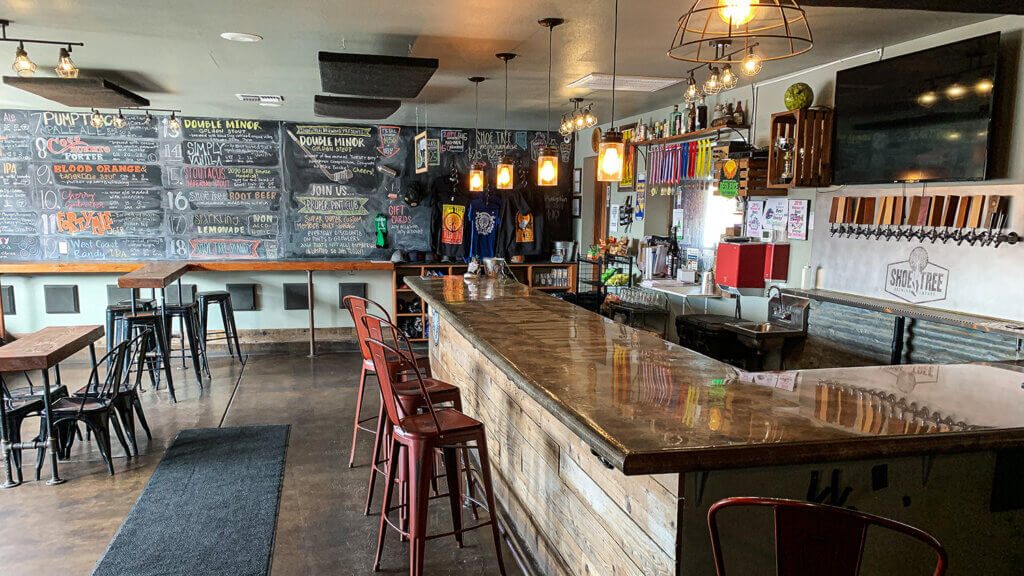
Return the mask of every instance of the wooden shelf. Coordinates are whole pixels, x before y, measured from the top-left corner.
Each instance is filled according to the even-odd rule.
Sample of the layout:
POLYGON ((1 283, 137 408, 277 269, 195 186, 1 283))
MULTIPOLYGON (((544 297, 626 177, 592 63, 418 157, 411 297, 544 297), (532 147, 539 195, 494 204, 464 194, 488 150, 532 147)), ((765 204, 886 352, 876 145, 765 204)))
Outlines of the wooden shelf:
POLYGON ((631 142, 630 145, 635 146, 646 146, 668 144, 698 139, 703 136, 719 133, 725 131, 731 131, 735 130, 741 132, 745 130, 749 131, 750 125, 732 125, 728 126, 714 127, 670 137, 647 140, 639 142, 631 142))

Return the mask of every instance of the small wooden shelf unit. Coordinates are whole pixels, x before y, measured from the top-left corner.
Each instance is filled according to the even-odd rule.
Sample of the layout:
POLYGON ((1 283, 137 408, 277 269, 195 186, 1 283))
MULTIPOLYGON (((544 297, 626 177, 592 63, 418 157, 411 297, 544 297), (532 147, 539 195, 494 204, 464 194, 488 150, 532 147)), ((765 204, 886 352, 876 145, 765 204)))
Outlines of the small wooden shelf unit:
MULTIPOLYGON (((404 319, 420 317, 424 331, 418 338, 410 338, 410 342, 425 342, 429 333, 429 313, 422 299, 405 286, 404 278, 408 276, 414 277, 438 272, 442 275, 463 275, 467 269, 466 264, 442 263, 430 264, 404 264, 395 266, 393 281, 393 309, 396 321, 401 329, 404 319), (404 303, 418 303, 418 312, 401 312, 399 306, 400 299, 404 303)), ((519 282, 545 292, 575 292, 577 268, 575 263, 538 262, 518 264, 510 263, 508 266, 519 282), (542 284, 542 279, 546 274, 558 270, 566 270, 565 285, 554 286, 542 284)))

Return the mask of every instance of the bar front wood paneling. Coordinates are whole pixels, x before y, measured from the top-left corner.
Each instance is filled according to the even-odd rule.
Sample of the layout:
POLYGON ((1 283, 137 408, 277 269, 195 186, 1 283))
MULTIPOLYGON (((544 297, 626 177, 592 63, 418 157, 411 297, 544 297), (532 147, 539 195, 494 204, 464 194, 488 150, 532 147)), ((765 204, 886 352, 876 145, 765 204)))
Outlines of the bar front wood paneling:
POLYGON ((436 376, 460 387, 464 411, 486 424, 496 496, 503 509, 505 525, 513 530, 518 541, 527 547, 541 574, 560 575, 603 574, 635 576, 676 574, 676 556, 679 474, 625 476, 618 470, 606 468, 591 452, 590 446, 526 393, 444 318, 439 320, 439 342, 431 348, 432 371, 436 376))
MULTIPOLYGON (((252 261, 187 261, 189 271, 376 271, 391 271, 395 266, 390 262, 378 261, 295 260, 252 261)), ((135 271, 149 262, 118 262, 98 261, 64 262, 32 261, 30 262, 10 262, 0 263, 0 274, 56 274, 125 273, 135 271)))

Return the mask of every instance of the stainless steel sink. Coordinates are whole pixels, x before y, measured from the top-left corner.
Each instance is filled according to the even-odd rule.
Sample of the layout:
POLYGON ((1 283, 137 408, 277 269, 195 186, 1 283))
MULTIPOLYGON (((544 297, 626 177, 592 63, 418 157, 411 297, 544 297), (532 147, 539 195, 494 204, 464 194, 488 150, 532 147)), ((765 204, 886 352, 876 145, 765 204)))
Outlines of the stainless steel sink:
POLYGON ((724 325, 726 328, 739 334, 751 336, 755 338, 762 337, 775 337, 802 336, 806 333, 801 330, 778 324, 768 323, 741 322, 724 325))

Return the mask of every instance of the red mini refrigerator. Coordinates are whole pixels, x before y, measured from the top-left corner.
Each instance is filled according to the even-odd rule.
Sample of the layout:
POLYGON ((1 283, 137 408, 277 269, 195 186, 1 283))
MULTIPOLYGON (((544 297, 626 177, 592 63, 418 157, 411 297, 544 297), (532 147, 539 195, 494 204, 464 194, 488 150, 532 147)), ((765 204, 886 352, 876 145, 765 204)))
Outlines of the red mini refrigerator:
POLYGON ((764 288, 765 283, 767 244, 761 243, 736 243, 722 242, 718 244, 716 271, 716 280, 718 284, 734 288, 764 288))
POLYGON ((790 244, 786 243, 778 244, 767 244, 764 266, 764 280, 769 281, 786 281, 788 278, 790 244))

